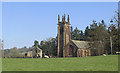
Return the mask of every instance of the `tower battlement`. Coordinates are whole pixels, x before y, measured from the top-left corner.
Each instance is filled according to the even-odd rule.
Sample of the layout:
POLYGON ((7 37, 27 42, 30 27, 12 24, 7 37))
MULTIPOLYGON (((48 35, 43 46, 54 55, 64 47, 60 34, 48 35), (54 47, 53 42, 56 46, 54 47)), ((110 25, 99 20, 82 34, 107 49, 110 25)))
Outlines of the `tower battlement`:
POLYGON ((62 21, 60 21, 60 15, 58 15, 58 24, 65 23, 69 24, 69 14, 66 22, 66 18, 65 13, 63 17, 62 15, 62 21))

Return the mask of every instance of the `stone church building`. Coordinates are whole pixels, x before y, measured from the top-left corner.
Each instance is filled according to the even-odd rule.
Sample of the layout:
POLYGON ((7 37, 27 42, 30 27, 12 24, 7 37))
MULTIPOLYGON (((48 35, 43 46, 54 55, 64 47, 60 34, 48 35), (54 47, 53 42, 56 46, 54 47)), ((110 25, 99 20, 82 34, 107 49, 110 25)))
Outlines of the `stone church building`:
POLYGON ((60 57, 84 57, 92 55, 91 54, 89 43, 90 42, 85 41, 71 40, 70 24, 70 22, 69 16, 68 14, 67 21, 66 20, 65 13, 63 17, 62 15, 62 21, 60 21, 60 17, 58 14, 58 43, 57 56, 60 57))

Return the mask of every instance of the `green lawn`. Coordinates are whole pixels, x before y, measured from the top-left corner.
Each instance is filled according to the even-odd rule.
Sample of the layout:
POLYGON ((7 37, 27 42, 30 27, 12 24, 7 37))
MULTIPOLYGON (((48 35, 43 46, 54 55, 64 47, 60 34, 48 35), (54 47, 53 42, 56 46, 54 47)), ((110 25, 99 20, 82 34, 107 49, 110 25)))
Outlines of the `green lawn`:
POLYGON ((96 56, 86 57, 80 58, 76 57, 70 58, 48 58, 50 59, 45 58, 41 59, 37 58, 6 58, 2 59, 2 70, 5 71, 117 71, 118 69, 118 56, 116 55, 109 55, 107 56, 96 56))

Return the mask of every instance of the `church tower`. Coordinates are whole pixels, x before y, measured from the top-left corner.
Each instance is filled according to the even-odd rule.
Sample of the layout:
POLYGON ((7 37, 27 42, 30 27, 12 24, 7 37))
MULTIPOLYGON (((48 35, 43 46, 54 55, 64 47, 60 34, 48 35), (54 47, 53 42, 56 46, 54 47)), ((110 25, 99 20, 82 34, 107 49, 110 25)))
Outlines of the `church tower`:
POLYGON ((64 55, 64 53, 63 52, 65 48, 63 47, 65 46, 70 42, 71 38, 70 28, 69 15, 68 16, 67 20, 66 22, 65 13, 63 17, 62 15, 62 21, 60 21, 60 17, 58 14, 58 45, 57 56, 59 57, 63 57, 64 55))

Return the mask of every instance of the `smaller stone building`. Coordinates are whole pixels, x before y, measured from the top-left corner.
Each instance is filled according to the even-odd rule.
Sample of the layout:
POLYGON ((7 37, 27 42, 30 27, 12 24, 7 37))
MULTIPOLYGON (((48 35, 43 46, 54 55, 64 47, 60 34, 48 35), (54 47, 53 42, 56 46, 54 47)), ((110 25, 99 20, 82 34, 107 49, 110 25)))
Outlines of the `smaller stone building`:
POLYGON ((25 52, 25 57, 29 57, 38 58, 42 58, 42 49, 40 49, 40 48, 36 46, 33 50, 26 53, 25 52))
POLYGON ((71 40, 64 48, 63 53, 63 57, 84 57, 91 56, 91 52, 89 44, 89 42, 85 41, 71 40))

